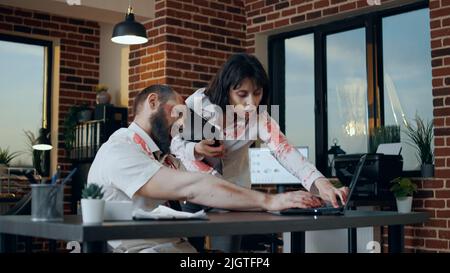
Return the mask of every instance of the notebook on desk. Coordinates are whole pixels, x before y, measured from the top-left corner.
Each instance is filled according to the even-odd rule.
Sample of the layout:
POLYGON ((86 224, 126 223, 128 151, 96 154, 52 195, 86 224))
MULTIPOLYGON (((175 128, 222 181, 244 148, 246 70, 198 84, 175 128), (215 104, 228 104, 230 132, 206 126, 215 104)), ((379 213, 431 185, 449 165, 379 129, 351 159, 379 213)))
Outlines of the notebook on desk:
POLYGON ((342 215, 347 210, 353 193, 366 159, 366 155, 362 155, 355 169, 352 180, 349 186, 349 192, 348 196, 347 201, 344 205, 339 206, 341 207, 336 208, 328 204, 326 206, 315 208, 293 208, 279 211, 274 213, 282 215, 342 215))

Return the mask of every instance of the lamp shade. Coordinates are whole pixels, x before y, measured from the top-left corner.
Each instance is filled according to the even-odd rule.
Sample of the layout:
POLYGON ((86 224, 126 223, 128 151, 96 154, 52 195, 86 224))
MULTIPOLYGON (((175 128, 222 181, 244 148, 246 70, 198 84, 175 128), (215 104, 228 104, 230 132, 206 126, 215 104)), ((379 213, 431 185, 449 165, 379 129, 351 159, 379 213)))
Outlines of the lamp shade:
POLYGON ((146 43, 148 40, 145 27, 141 24, 135 21, 135 18, 131 8, 130 7, 126 16, 125 21, 120 22, 114 27, 112 36, 111 41, 115 43, 128 45, 141 44, 146 43))
POLYGON ((333 155, 346 154, 346 152, 345 151, 341 149, 339 145, 336 144, 338 143, 337 139, 333 139, 333 141, 334 145, 327 151, 327 154, 333 155))
POLYGON ((35 150, 45 151, 53 149, 52 148, 49 137, 49 133, 47 129, 43 128, 42 127, 39 131, 39 136, 35 145, 34 145, 31 147, 35 150))
POLYGON ((329 154, 337 155, 342 154, 346 154, 345 151, 344 151, 339 147, 341 146, 339 146, 335 144, 335 145, 330 148, 327 152, 329 154))

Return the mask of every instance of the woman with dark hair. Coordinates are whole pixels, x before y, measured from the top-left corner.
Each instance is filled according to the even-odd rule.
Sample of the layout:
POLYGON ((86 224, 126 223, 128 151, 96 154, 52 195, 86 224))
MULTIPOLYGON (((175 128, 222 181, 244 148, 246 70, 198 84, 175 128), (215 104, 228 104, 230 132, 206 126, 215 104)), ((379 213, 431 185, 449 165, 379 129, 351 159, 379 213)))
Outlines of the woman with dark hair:
MULTIPOLYGON (((251 187, 250 178, 248 148, 258 139, 267 145, 278 162, 292 174, 300 180, 302 185, 310 192, 319 196, 325 201, 331 202, 333 206, 338 207, 337 196, 345 204, 348 188, 336 188, 310 163, 295 149, 288 142, 286 138, 280 130, 278 124, 269 116, 268 112, 259 106, 269 106, 269 80, 263 67, 256 57, 247 54, 239 53, 231 56, 216 75, 207 88, 199 89, 186 100, 187 107, 213 124, 222 134, 218 137, 222 140, 220 146, 213 145, 214 140, 207 139, 199 142, 183 139, 181 135, 174 137, 171 143, 171 152, 178 157, 188 171, 207 172, 222 176, 227 180, 247 188, 251 187)), ((228 244, 222 240, 222 250, 229 251, 239 251, 239 242, 233 244, 233 240, 228 244)), ((211 242, 214 249, 214 236, 211 242)))

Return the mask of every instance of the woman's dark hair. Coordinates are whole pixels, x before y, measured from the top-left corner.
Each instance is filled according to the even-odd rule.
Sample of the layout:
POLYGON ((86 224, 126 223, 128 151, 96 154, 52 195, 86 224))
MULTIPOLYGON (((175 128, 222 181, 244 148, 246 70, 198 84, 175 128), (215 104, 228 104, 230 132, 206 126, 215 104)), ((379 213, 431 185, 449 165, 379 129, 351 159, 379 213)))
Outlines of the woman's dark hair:
POLYGON ((221 107, 224 112, 226 109, 226 105, 229 105, 229 91, 238 87, 244 79, 248 78, 254 81, 255 85, 263 89, 262 99, 260 105, 269 105, 269 81, 266 73, 262 65, 257 58, 251 55, 243 53, 239 53, 231 56, 215 76, 205 91, 205 93, 209 98, 212 103, 221 107))

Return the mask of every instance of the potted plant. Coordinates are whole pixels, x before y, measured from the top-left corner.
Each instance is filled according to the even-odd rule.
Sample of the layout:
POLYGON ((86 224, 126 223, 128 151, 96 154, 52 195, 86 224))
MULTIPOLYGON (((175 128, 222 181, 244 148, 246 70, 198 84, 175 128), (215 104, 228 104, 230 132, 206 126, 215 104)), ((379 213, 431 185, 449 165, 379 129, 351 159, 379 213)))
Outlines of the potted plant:
POLYGON ((414 192, 417 192, 417 185, 408 178, 400 177, 392 180, 393 185, 390 189, 393 193, 396 198, 397 207, 398 213, 407 213, 411 212, 412 204, 412 196, 414 192))
POLYGON ((97 104, 110 104, 111 100, 111 95, 106 91, 108 91, 108 87, 107 86, 103 84, 100 84, 95 87, 96 94, 97 92, 97 96, 96 98, 97 104))
POLYGON ((24 129, 24 133, 27 140, 27 149, 25 152, 30 155, 31 155, 33 168, 35 168, 36 169, 38 173, 42 173, 41 170, 42 170, 41 165, 42 160, 41 155, 42 157, 42 151, 37 150, 33 149, 33 146, 38 143, 38 140, 33 132, 29 130, 25 131, 24 129))
POLYGON ((10 162, 18 156, 21 154, 18 152, 14 152, 10 153, 9 150, 9 148, 4 149, 0 148, 0 173, 5 173, 7 168, 9 167, 10 162))
POLYGON ((78 107, 76 106, 71 106, 68 111, 67 115, 65 117, 63 122, 64 132, 64 139, 65 147, 66 151, 70 153, 73 147, 73 144, 75 140, 75 128, 77 124, 78 120, 77 119, 78 107))
POLYGON ((383 126, 372 128, 370 129, 369 138, 369 147, 370 145, 369 151, 372 153, 376 153, 377 149, 380 144, 391 143, 399 143, 400 141, 400 126, 396 125, 390 125, 388 126, 383 126))
POLYGON ((69 155, 73 148, 73 144, 75 140, 75 131, 76 125, 80 122, 90 120, 92 116, 92 111, 87 104, 83 104, 79 105, 74 105, 69 108, 68 112, 63 121, 64 133, 63 132, 64 138, 65 148, 69 155))
POLYGON ((412 142, 408 143, 413 146, 417 149, 417 156, 421 164, 421 173, 422 177, 430 177, 434 176, 433 151, 432 142, 433 144, 433 124, 430 120, 426 123, 418 116, 416 116, 415 121, 416 125, 415 128, 408 124, 406 126, 406 132, 412 142))
POLYGON ((84 122, 91 120, 92 116, 92 110, 88 105, 87 103, 80 104, 82 105, 77 106, 77 119, 79 123, 84 122))
POLYGON ((103 222, 104 216, 104 210, 105 202, 106 201, 102 200, 103 196, 103 187, 96 184, 91 183, 84 188, 82 192, 81 207, 82 214, 82 218, 84 223, 99 223, 103 222))

